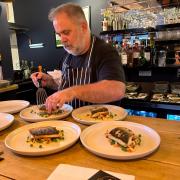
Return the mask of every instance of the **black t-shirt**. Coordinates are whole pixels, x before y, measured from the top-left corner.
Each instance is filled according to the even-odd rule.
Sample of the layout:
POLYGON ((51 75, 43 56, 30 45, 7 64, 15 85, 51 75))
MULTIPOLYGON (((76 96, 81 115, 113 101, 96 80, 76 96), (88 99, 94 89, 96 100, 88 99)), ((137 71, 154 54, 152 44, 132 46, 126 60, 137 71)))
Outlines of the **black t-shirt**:
MULTIPOLYGON (((119 54, 118 53, 114 47, 102 40, 96 37, 95 43, 94 46, 92 53, 90 66, 92 70, 91 77, 91 83, 96 82, 103 80, 115 80, 123 82, 125 82, 125 77, 124 72, 119 54)), ((84 63, 85 59, 89 56, 89 50, 88 52, 82 55, 77 56, 69 55, 68 59, 68 63, 69 67, 74 68, 79 68, 84 67, 84 63)), ((65 55, 60 62, 60 69, 62 69, 62 66, 64 61, 68 55, 68 53, 65 55)))

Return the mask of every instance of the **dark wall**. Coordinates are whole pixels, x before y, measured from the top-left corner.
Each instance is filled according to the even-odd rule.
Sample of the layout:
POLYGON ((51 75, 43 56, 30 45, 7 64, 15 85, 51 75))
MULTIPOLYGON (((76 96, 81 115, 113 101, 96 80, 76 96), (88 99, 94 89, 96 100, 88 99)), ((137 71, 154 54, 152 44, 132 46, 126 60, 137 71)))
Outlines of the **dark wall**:
MULTIPOLYGON (((17 24, 25 25, 25 26, 29 27, 30 31, 28 33, 32 40, 32 43, 37 43, 41 42, 45 43, 45 47, 37 49, 30 49, 28 46, 28 38, 23 34, 18 34, 18 41, 20 57, 22 59, 32 60, 36 66, 41 63, 45 68, 49 70, 58 67, 59 58, 63 55, 64 51, 63 48, 55 48, 55 41, 54 32, 52 24, 48 19, 48 13, 50 9, 59 5, 66 2, 70 2, 71 1, 59 0, 52 0, 54 1, 46 0, 15 0, 14 3, 14 8, 15 20, 17 24)), ((91 29, 93 34, 98 35, 101 30, 101 19, 102 21, 101 13, 101 9, 107 7, 107 1, 87 0, 74 0, 73 2, 78 4, 82 6, 90 6, 91 10, 91 29)))
POLYGON ((8 26, 7 19, 6 11, 6 7, 4 3, 0 2, 0 53, 2 57, 2 62, 3 78, 6 79, 12 79, 13 75, 13 70, 12 59, 10 46, 10 42, 8 26))

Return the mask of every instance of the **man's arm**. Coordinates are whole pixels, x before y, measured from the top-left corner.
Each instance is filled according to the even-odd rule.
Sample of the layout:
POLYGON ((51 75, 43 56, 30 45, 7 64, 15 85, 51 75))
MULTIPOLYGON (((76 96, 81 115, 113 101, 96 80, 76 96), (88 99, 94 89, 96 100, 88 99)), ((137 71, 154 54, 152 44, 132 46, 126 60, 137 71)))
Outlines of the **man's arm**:
POLYGON ((82 100, 82 101, 86 101, 94 103, 106 103, 119 100, 123 98, 125 93, 125 85, 123 82, 112 80, 103 80, 96 83, 89 84, 85 85, 74 86, 63 90, 62 91, 58 91, 50 96, 46 99, 46 106, 48 110, 48 112, 51 112, 52 110, 57 108, 57 104, 60 107, 62 107, 64 103, 70 102, 74 99, 76 98, 82 100))
POLYGON ((125 94, 125 85, 123 82, 112 80, 103 80, 96 83, 89 84, 85 85, 76 86, 72 87, 72 90, 75 97, 73 98, 77 98, 83 101, 85 101, 93 103, 106 103, 119 100, 123 98, 125 94))

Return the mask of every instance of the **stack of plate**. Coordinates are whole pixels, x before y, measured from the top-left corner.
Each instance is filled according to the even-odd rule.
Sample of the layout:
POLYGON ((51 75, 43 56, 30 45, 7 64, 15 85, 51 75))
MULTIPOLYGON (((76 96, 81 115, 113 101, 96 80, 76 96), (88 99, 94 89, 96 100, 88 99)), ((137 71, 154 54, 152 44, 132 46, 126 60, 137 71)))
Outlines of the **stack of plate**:
POLYGON ((6 80, 0 80, 0 88, 2 88, 8 86, 10 83, 10 81, 6 80))

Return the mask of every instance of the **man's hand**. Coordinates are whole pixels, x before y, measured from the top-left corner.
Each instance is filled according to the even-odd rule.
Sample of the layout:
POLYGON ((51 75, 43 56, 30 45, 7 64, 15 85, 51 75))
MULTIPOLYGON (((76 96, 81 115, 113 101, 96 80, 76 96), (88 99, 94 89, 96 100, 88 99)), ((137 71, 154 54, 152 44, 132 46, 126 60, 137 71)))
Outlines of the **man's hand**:
POLYGON ((32 74, 31 73, 31 78, 35 86, 38 87, 39 85, 38 80, 41 79, 41 82, 43 87, 47 86, 47 82, 49 81, 49 78, 52 78, 50 76, 44 73, 40 72, 36 72, 32 74))
POLYGON ((58 85, 50 75, 40 72, 36 72, 32 74, 31 73, 31 78, 35 86, 38 87, 39 85, 38 81, 40 78, 42 85, 42 87, 46 87, 56 90, 58 89, 58 85))
POLYGON ((63 104, 70 102, 75 98, 75 93, 73 89, 74 88, 67 88, 67 89, 60 91, 57 92, 53 94, 46 99, 46 104, 45 102, 46 108, 48 111, 48 113, 50 113, 54 110, 63 106, 63 104))

